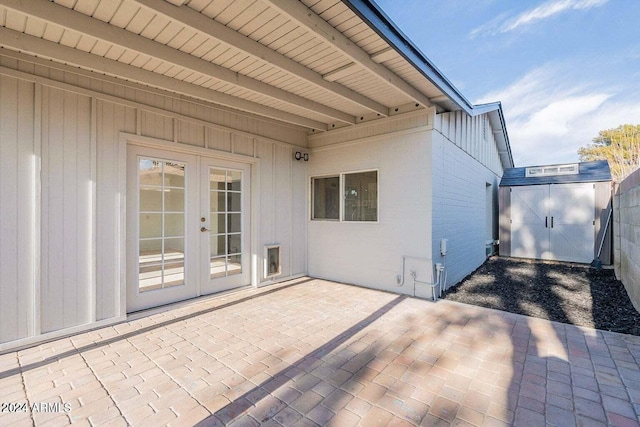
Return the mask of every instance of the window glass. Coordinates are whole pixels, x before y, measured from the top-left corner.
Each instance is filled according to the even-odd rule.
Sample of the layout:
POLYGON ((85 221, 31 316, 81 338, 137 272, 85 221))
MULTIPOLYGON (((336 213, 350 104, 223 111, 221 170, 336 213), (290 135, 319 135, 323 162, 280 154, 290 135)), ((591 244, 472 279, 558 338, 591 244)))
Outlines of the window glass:
POLYGON ((185 174, 186 164, 169 161, 145 158, 138 158, 138 172, 139 228, 138 232, 139 244, 139 281, 138 286, 140 292, 180 285, 184 284, 184 252, 186 187, 185 174))
POLYGON ((377 221, 377 171, 354 173, 344 175, 344 221, 377 221))
POLYGON ((339 220, 339 177, 326 177, 322 178, 313 178, 313 202, 312 219, 328 219, 339 220))
POLYGON ((210 227, 212 235, 210 242, 210 278, 222 277, 242 273, 242 250, 241 246, 243 233, 242 226, 242 171, 211 167, 209 171, 210 187, 210 227))

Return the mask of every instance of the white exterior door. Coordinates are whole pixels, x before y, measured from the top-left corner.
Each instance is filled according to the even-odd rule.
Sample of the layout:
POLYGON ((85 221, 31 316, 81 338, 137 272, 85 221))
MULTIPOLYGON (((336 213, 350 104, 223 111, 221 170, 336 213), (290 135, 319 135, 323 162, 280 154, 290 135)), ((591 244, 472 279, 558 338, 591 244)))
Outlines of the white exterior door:
POLYGON ((550 212, 551 223, 550 228, 550 243, 552 250, 553 259, 573 262, 590 263, 594 257, 594 238, 595 227, 594 223, 595 207, 595 189, 592 183, 577 183, 574 184, 550 185, 550 198, 552 202, 550 212))
POLYGON ((136 311, 250 284, 250 185, 250 165, 214 160, 204 157, 130 145, 127 152, 127 312, 136 311))
POLYGON ((512 187, 511 192, 511 255, 517 257, 587 263, 593 261, 594 241, 595 190, 592 183, 576 183, 572 184, 542 185, 512 187))
POLYGON ((548 224, 549 198, 549 186, 545 185, 531 186, 513 187, 511 193, 511 234, 512 256, 525 258, 550 259, 550 244, 548 224))
POLYGON ((250 258, 249 254, 250 240, 250 166, 248 165, 203 158, 201 162, 200 181, 200 204, 202 213, 200 219, 200 263, 204 267, 201 272, 202 294, 212 293, 250 284, 250 258))

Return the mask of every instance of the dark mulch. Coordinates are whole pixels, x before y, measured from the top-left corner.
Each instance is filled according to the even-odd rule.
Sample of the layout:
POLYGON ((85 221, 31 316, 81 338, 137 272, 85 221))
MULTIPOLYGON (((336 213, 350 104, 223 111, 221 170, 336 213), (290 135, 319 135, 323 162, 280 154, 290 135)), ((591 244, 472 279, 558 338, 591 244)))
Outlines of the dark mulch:
POLYGON ((588 266, 565 263, 535 261, 495 257, 491 257, 474 272, 444 294, 444 299, 575 325, 640 336, 640 314, 633 306, 622 283, 616 279, 612 269, 597 270, 588 266))

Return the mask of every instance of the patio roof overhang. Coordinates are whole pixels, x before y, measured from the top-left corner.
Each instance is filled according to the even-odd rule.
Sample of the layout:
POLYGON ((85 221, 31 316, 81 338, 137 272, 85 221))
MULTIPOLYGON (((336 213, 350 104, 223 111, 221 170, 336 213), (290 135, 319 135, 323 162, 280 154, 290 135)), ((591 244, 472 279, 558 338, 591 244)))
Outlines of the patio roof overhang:
MULTIPOLYGON (((471 115, 488 112, 486 106, 473 106, 392 22, 374 2, 362 0, 295 1, 285 0, 64 0, 44 1, 0 0, 0 47, 90 71, 98 74, 138 83, 227 108, 255 114, 316 132, 339 128, 407 111, 434 107, 439 112, 462 110, 471 115)), ((505 168, 513 165, 501 107, 497 104, 497 117, 491 123, 500 133, 502 160, 505 168)))

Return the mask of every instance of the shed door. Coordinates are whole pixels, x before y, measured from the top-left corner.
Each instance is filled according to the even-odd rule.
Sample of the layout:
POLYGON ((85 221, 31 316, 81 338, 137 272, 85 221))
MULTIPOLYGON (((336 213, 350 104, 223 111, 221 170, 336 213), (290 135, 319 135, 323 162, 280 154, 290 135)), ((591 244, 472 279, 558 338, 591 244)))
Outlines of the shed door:
POLYGON ((511 193, 511 255, 517 257, 543 259, 552 259, 550 249, 549 229, 547 228, 549 207, 549 185, 539 185, 537 186, 529 186, 513 187, 511 193))
POLYGON ((553 259, 573 262, 588 263, 592 261, 594 256, 594 235, 595 191, 593 183, 575 183, 575 184, 550 185, 550 216, 552 221, 550 225, 550 244, 552 251, 553 259))

